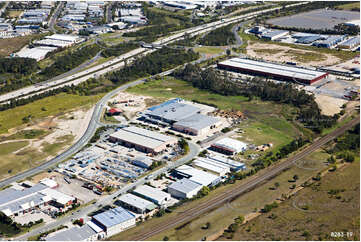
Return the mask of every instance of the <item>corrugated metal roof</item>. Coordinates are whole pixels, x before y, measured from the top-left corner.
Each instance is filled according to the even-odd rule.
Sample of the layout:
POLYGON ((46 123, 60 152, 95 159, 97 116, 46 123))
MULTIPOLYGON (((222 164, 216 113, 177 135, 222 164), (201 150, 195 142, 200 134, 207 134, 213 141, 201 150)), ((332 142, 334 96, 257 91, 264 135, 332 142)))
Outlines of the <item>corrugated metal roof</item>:
POLYGON ((342 46, 350 46, 350 47, 354 46, 358 44, 360 44, 360 37, 359 36, 351 38, 340 44, 342 46))
POLYGON ((225 167, 218 166, 215 164, 211 164, 213 163, 205 161, 202 159, 196 159, 193 163, 198 167, 211 171, 212 171, 216 173, 225 173, 229 172, 230 169, 225 167))
POLYGON ((81 227, 73 227, 67 230, 61 231, 50 237, 46 238, 46 241, 81 241, 85 240, 98 233, 92 229, 92 227, 87 224, 86 224, 81 227))
POLYGON ((223 147, 230 150, 234 150, 233 151, 238 153, 243 151, 247 148, 247 144, 238 140, 233 139, 229 138, 224 138, 222 139, 217 141, 213 144, 211 144, 219 147, 223 147))
POLYGON ((162 106, 152 110, 148 110, 147 114, 148 114, 162 118, 168 120, 175 121, 179 121, 185 118, 195 114, 201 111, 201 109, 192 105, 180 102, 171 102, 164 105, 162 105, 162 106))
POLYGON ((207 186, 219 179, 219 177, 210 173, 202 171, 187 165, 182 165, 175 170, 178 172, 180 172, 192 177, 188 178, 192 181, 202 184, 203 186, 207 186))
POLYGON ((121 207, 117 207, 115 208, 96 215, 93 218, 97 221, 102 224, 107 228, 113 227, 114 226, 132 219, 135 219, 135 216, 128 211, 121 207))
POLYGON ((147 198, 151 199, 158 202, 161 202, 167 198, 171 197, 169 196, 171 195, 167 193, 153 187, 146 185, 141 185, 134 190, 135 193, 142 195, 147 198))
POLYGON ((156 148, 165 143, 171 141, 171 142, 177 140, 173 137, 161 134, 160 133, 144 129, 132 126, 133 127, 128 127, 121 129, 118 131, 110 135, 112 137, 129 142, 135 144, 151 148, 156 148))
POLYGON ((200 130, 204 128, 208 127, 215 124, 220 121, 217 118, 200 114, 195 114, 191 116, 190 116, 179 121, 174 124, 175 125, 177 125, 189 128, 196 130, 200 130))
POLYGON ((293 78, 298 78, 306 80, 312 80, 327 73, 318 71, 283 65, 247 59, 239 58, 233 58, 219 63, 219 64, 224 65, 235 67, 267 73, 285 76, 293 78))
POLYGON ((202 184, 192 181, 186 178, 184 178, 180 180, 172 183, 167 187, 184 193, 186 193, 186 194, 195 190, 200 190, 203 186, 202 184))
POLYGON ((10 188, 0 191, 0 206, 2 206, 10 202, 20 199, 22 199, 28 196, 33 195, 38 192, 44 190, 48 188, 48 187, 42 184, 37 184, 29 188, 24 188, 24 190, 17 190, 10 188))
POLYGON ((118 200, 130 205, 137 208, 141 210, 152 210, 156 208, 157 206, 153 203, 147 200, 134 195, 129 193, 128 193, 121 196, 120 196, 118 200))

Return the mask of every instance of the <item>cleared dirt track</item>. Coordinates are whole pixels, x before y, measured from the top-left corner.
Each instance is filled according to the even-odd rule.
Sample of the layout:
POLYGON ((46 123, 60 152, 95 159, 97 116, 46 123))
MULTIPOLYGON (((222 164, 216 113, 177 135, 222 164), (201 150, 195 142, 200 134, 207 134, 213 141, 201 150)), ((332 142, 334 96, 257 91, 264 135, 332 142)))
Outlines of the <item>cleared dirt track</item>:
POLYGON ((163 224, 155 226, 148 230, 144 230, 143 233, 138 234, 132 238, 128 238, 128 240, 145 240, 157 234, 198 217, 199 216, 214 209, 227 202, 256 187, 263 182, 275 176, 284 170, 294 165, 296 161, 300 160, 315 151, 328 142, 341 135, 347 130, 359 123, 360 116, 357 117, 343 126, 323 137, 316 140, 310 145, 295 155, 289 158, 283 162, 278 164, 275 164, 268 172, 261 175, 257 175, 252 178, 250 178, 248 182, 239 185, 221 194, 216 197, 205 202, 196 207, 192 208, 181 214, 180 214, 174 219, 163 224))

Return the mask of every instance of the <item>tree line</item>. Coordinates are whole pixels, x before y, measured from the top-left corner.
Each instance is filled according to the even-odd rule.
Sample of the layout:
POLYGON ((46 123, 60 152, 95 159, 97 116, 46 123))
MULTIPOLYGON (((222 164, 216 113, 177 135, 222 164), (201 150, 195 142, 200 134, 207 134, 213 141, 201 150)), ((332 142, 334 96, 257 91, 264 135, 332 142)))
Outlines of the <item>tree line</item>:
POLYGON ((208 90, 212 92, 227 96, 237 96, 239 95, 248 97, 250 100, 254 97, 258 97, 265 101, 271 101, 279 103, 291 104, 299 109, 299 111, 297 119, 306 127, 316 132, 321 132, 322 129, 330 127, 334 125, 339 117, 339 115, 329 116, 321 114, 321 112, 315 100, 314 96, 308 94, 303 90, 299 90, 293 87, 290 83, 284 82, 277 83, 259 78, 254 78, 241 82, 236 83, 231 81, 226 72, 222 75, 219 75, 212 67, 202 71, 199 66, 190 64, 188 64, 184 69, 180 69, 172 74, 176 77, 191 83, 195 87, 208 90))
POLYGON ((56 57, 56 58, 53 64, 45 68, 40 74, 47 78, 51 78, 69 71, 82 63, 87 60, 93 57, 99 52, 101 48, 97 45, 93 44, 95 45, 88 45, 78 49, 74 51, 68 51, 63 55, 56 57))
POLYGON ((194 60, 198 58, 199 54, 194 52, 193 50, 188 50, 188 51, 176 49, 162 48, 142 58, 138 58, 129 66, 127 65, 123 68, 117 71, 111 73, 106 76, 108 79, 114 83, 121 84, 139 78, 144 77, 148 75, 153 75, 157 74, 174 67, 194 60))
POLYGON ((38 70, 39 67, 35 59, 30 58, 14 57, 12 58, 0 58, 0 74, 5 73, 14 73, 23 75, 27 75, 32 73, 38 70))
POLYGON ((125 43, 121 43, 115 46, 110 47, 102 51, 102 56, 106 58, 109 57, 114 56, 118 56, 130 51, 138 47, 138 45, 137 43, 127 42, 125 43))
POLYGON ((214 30, 210 32, 205 36, 199 40, 199 44, 209 46, 220 46, 231 45, 235 43, 235 37, 231 30, 232 26, 233 25, 228 25, 223 27, 214 30))

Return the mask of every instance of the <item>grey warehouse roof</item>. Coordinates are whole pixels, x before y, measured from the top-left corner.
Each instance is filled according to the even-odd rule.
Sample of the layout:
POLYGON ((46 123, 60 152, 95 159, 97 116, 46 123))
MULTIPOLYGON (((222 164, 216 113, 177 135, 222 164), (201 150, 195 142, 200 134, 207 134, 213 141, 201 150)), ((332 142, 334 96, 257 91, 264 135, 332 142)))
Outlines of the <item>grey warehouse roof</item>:
POLYGON ((130 205, 137 208, 141 210, 152 210, 156 208, 157 206, 153 203, 147 200, 134 195, 129 193, 128 193, 121 196, 120 196, 118 200, 130 205))
POLYGON ((117 207, 115 208, 110 210, 96 215, 93 218, 102 224, 107 228, 109 228, 119 224, 135 218, 135 216, 128 211, 121 207, 117 207))
POLYGON ((170 196, 168 193, 162 191, 150 186, 146 185, 141 185, 134 190, 135 193, 140 194, 148 198, 152 199, 156 201, 161 201, 170 196))
POLYGON ((247 59, 239 58, 234 58, 221 62, 218 64, 239 68, 273 74, 297 78, 307 80, 312 80, 316 78, 326 74, 327 73, 314 70, 306 69, 278 64, 247 59))
POLYGON ((197 189, 201 188, 202 186, 202 184, 192 181, 186 178, 184 178, 178 181, 174 182, 167 187, 181 192, 186 194, 197 189))
POLYGON ((81 241, 86 240, 90 237, 96 234, 96 233, 88 224, 85 225, 81 227, 72 227, 71 229, 62 231, 48 238, 45 239, 48 241, 81 241))
POLYGON ((112 137, 129 142, 135 144, 151 148, 156 148, 163 144, 163 143, 171 141, 175 139, 175 138, 152 131, 132 126, 133 127, 128 127, 121 129, 118 131, 110 135, 112 137))
POLYGON ((198 113, 193 115, 179 121, 175 123, 175 125, 179 125, 184 127, 188 127, 196 130, 200 130, 204 128, 208 127, 217 123, 218 121, 219 123, 219 119, 213 117, 200 114, 199 115, 198 113))
POLYGON ((200 112, 200 108, 188 104, 177 102, 173 102, 153 110, 148 111, 148 114, 162 118, 168 120, 175 121, 179 121, 185 118, 200 112))
POLYGON ((346 41, 340 44, 343 46, 353 46, 359 44, 360 44, 360 37, 356 36, 358 37, 355 37, 351 38, 346 41))
POLYGON ((282 34, 288 33, 288 31, 282 30, 276 30, 268 32, 267 32, 263 34, 262 33, 262 37, 267 37, 271 38, 279 35, 282 34))
POLYGON ((48 187, 42 184, 37 184, 32 187, 28 188, 24 188, 24 190, 16 190, 12 188, 9 188, 2 191, 0 191, 0 206, 4 205, 12 201, 19 200, 17 199, 22 199, 29 196, 34 194, 35 193, 42 191, 48 188, 48 187))

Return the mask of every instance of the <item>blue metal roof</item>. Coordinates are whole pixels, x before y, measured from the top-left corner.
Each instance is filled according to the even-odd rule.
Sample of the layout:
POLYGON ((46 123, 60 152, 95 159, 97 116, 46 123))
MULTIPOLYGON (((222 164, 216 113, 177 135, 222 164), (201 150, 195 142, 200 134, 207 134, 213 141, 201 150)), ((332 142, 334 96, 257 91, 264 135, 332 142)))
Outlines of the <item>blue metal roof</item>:
POLYGON ((128 211, 121 207, 117 207, 115 208, 110 210, 96 215, 93 218, 97 221, 103 225, 107 228, 109 228, 121 223, 122 223, 135 218, 135 216, 128 211))

